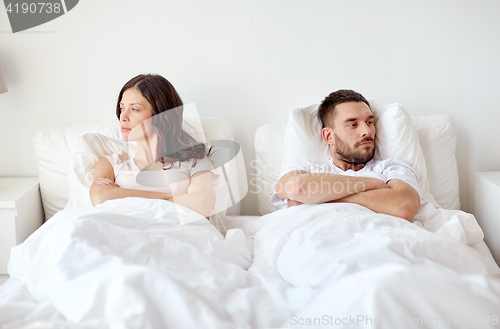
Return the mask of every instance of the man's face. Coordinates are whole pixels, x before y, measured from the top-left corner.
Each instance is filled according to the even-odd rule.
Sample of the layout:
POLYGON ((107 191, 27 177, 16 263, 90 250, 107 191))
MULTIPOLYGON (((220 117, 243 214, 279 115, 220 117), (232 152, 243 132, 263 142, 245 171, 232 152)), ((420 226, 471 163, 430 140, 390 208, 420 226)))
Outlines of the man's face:
POLYGON ((366 163, 373 158, 375 147, 375 132, 374 117, 369 107, 363 102, 348 102, 336 105, 335 115, 333 119, 332 127, 327 127, 333 136, 328 143, 331 145, 332 155, 336 159, 351 165, 358 165, 366 163))

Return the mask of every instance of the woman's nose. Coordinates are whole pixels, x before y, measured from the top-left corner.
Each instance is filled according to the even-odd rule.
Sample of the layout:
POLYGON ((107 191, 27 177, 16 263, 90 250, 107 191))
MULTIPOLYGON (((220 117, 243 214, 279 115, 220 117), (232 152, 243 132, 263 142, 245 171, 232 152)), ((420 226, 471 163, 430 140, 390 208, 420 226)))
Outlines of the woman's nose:
POLYGON ((120 121, 127 121, 129 120, 128 115, 126 111, 127 110, 122 110, 122 112, 120 114, 120 121))

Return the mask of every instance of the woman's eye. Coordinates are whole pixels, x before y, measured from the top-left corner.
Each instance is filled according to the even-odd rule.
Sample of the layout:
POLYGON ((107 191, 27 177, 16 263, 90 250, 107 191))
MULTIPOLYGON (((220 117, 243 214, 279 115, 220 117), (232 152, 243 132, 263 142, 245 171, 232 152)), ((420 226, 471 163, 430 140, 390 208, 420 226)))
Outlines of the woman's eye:
POLYGON ((123 108, 118 109, 121 111, 119 112, 123 111, 123 108))
POLYGON ((138 111, 138 109, 133 109, 135 108, 131 109, 134 111, 138 111))

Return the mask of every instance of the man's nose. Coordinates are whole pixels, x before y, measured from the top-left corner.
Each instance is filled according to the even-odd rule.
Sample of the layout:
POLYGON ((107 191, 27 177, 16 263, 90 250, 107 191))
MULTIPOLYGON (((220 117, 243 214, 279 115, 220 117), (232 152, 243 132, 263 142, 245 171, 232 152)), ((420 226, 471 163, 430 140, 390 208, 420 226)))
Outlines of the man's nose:
POLYGON ((374 138, 373 133, 373 132, 370 125, 367 123, 366 123, 362 125, 362 137, 366 137, 366 136, 374 138))

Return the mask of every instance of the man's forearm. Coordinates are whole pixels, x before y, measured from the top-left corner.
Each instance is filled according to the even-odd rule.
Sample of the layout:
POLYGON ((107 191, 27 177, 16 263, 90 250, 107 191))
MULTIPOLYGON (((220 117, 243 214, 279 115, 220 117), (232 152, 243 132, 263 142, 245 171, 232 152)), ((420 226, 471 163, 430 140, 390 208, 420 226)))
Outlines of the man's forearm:
POLYGON ((388 189, 380 189, 367 191, 357 194, 353 194, 331 202, 342 202, 355 203, 363 206, 377 213, 382 213, 402 218, 412 222, 413 218, 416 214, 420 205, 420 199, 417 194, 410 191, 402 191, 390 188, 388 189))
POLYGON ((358 193, 375 189, 383 189, 389 187, 382 181, 375 178, 357 177, 340 175, 326 174, 297 174, 285 177, 278 182, 276 189, 278 196, 283 199, 289 199, 299 201, 303 203, 322 203, 343 198, 358 193))

